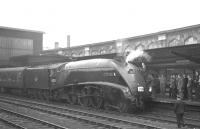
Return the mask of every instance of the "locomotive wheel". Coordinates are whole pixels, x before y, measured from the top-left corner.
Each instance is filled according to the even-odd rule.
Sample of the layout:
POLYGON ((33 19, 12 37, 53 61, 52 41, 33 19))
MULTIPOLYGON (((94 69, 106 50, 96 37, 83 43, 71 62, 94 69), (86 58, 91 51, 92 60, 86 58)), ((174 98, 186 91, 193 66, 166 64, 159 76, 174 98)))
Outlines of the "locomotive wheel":
POLYGON ((34 90, 33 89, 32 94, 33 99, 37 99, 38 95, 37 96, 37 92, 38 91, 34 90))
POLYGON ((48 91, 43 91, 43 96, 44 100, 48 100, 47 101, 49 100, 49 95, 48 91))
POLYGON ((78 103, 77 102, 78 100, 76 95, 74 94, 69 94, 68 101, 69 103, 74 105, 78 103))
POLYGON ((38 99, 42 100, 44 98, 42 96, 42 92, 40 91, 38 91, 38 99))
POLYGON ((4 93, 4 87, 1 87, 0 92, 3 93, 4 93))
POLYGON ((53 91, 52 94, 53 101, 54 100, 58 101, 59 100, 59 96, 58 93, 59 95, 58 91, 53 91))
POLYGON ((128 106, 127 102, 125 102, 121 100, 118 104, 118 111, 121 112, 127 112, 128 110, 128 106))
POLYGON ((88 91, 88 89, 84 88, 81 90, 81 96, 79 98, 79 104, 82 106, 89 107, 90 105, 90 99, 88 95, 90 95, 88 91))
POLYGON ((34 93, 34 99, 39 99, 39 92, 36 90, 34 93))
POLYGON ((141 97, 140 97, 136 99, 136 107, 142 110, 144 110, 144 102, 141 97))
POLYGON ((108 111, 109 109, 110 111, 110 103, 107 101, 105 101, 104 104, 104 109, 108 111))
POLYGON ((91 104, 93 105, 91 106, 98 109, 102 107, 103 103, 103 98, 98 90, 95 90, 93 93, 92 102, 91 104))
POLYGON ((33 94, 30 89, 29 91, 28 89, 28 96, 29 98, 33 98, 33 94))

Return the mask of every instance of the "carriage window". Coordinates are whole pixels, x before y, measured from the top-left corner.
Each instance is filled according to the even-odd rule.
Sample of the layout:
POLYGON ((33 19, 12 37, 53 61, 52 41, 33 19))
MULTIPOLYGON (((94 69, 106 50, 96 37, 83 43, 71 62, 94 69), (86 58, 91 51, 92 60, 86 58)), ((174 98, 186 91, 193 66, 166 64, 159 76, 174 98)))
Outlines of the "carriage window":
POLYGON ((17 81, 20 81, 22 78, 22 73, 20 71, 17 75, 17 81))
POLYGON ((12 73, 8 76, 10 76, 11 81, 16 81, 17 79, 17 73, 12 73))

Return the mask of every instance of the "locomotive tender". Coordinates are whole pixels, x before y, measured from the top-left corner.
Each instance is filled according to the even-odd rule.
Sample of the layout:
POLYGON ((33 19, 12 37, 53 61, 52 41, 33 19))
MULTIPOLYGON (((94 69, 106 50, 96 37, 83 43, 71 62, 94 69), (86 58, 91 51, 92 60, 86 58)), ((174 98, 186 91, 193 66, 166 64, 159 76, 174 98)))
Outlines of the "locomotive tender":
POLYGON ((126 112, 130 109, 135 108, 143 108, 145 103, 149 96, 149 90, 146 86, 145 81, 143 77, 140 69, 134 65, 129 63, 122 63, 113 59, 88 59, 90 60, 85 60, 69 62, 33 67, 27 67, 5 68, 0 68, 0 86, 1 92, 7 92, 15 94, 22 94, 25 96, 42 99, 48 99, 59 100, 63 99, 72 104, 77 104, 88 107, 109 109, 112 108, 119 110, 121 112, 126 112))

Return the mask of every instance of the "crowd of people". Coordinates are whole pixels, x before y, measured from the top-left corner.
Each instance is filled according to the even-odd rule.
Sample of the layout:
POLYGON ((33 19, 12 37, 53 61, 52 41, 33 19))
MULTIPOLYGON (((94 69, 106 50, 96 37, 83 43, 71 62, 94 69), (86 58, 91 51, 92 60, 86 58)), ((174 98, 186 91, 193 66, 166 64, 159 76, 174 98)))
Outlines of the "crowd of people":
POLYGON ((169 78, 167 79, 163 74, 159 75, 155 74, 151 74, 148 79, 147 84, 152 87, 152 97, 157 97, 155 96, 159 95, 162 97, 167 97, 175 99, 179 96, 182 98, 180 99, 192 101, 195 100, 199 101, 200 99, 200 74, 197 70, 194 75, 192 74, 171 74, 169 78))
POLYGON ((146 77, 147 85, 150 87, 152 87, 152 97, 162 97, 166 98, 176 99, 175 103, 174 104, 174 112, 176 115, 177 123, 177 127, 179 128, 186 127, 187 129, 187 125, 184 121, 183 116, 184 118, 185 106, 185 101, 181 101, 183 100, 194 101, 199 101, 200 103, 200 72, 197 71, 193 74, 187 74, 179 73, 173 74, 166 76, 163 74, 156 74, 156 72, 149 74, 148 73, 146 77))

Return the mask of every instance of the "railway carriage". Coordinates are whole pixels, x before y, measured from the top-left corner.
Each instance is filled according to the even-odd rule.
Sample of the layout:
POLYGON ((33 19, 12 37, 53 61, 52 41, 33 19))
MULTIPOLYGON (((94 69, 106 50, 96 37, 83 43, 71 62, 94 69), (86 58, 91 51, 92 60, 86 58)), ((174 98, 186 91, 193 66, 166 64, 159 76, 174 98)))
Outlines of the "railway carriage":
POLYGON ((25 85, 24 84, 24 73, 25 67, 18 67, 14 68, 1 68, 0 71, 0 88, 1 92, 11 92, 15 94, 21 94, 25 85))

